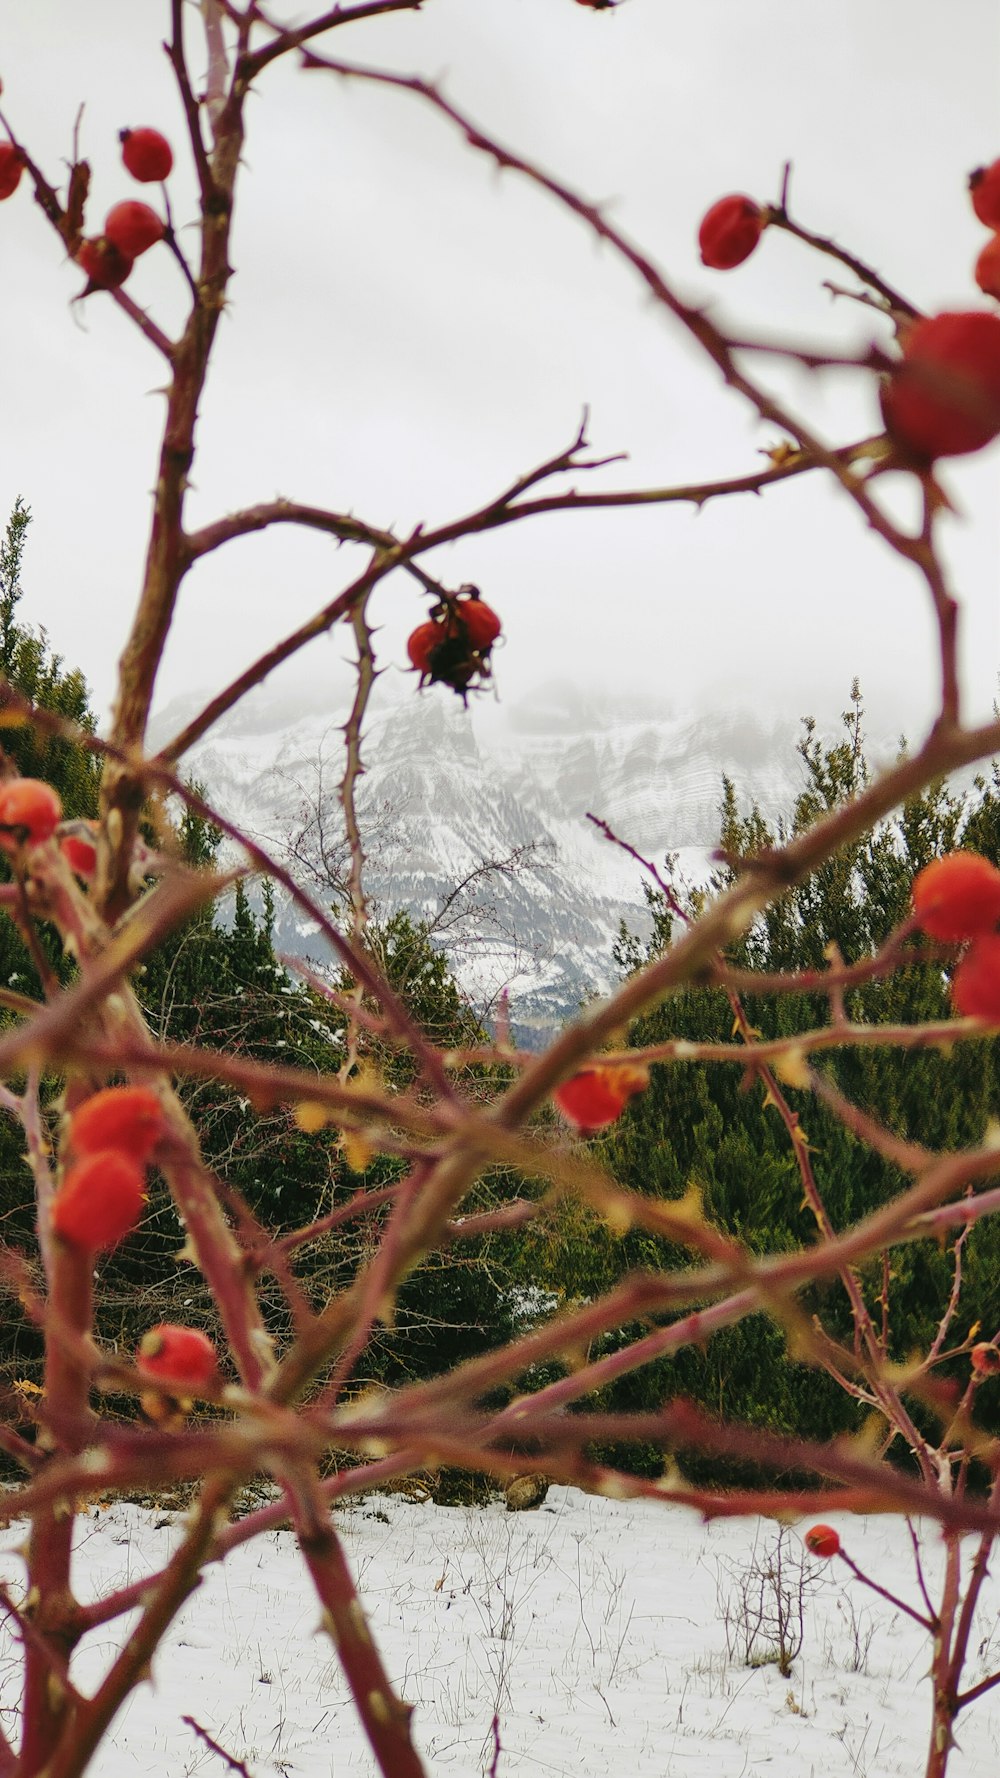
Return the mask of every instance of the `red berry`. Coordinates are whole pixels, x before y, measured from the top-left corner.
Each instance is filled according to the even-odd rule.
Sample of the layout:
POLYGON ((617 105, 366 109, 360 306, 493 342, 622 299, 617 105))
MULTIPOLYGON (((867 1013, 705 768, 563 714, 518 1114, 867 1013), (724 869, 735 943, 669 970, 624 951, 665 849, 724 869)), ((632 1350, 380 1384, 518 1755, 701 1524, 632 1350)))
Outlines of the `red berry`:
POLYGON ((961 941, 993 930, 1000 919, 1000 869, 972 850, 960 850, 932 861, 917 874, 912 885, 912 903, 917 922, 926 934, 945 941, 961 941))
POLYGON ((1000 233, 994 233, 981 252, 976 262, 974 275, 978 287, 986 294, 1000 300, 1000 233))
POLYGON ((132 269, 133 259, 125 254, 112 242, 102 236, 82 241, 74 258, 87 275, 88 283, 82 295, 86 296, 98 290, 109 290, 117 288, 124 283, 132 269))
POLYGON ((200 1330, 169 1324, 159 1324, 144 1335, 137 1352, 137 1363, 146 1372, 154 1376, 159 1382, 197 1391, 214 1382, 217 1375, 216 1353, 211 1341, 200 1330))
POLYGON ((163 1134, 164 1118, 160 1101, 151 1089, 138 1086, 116 1086, 99 1090, 77 1108, 71 1117, 69 1139, 75 1155, 86 1155, 113 1149, 144 1165, 163 1134))
POLYGON ((971 1347, 970 1360, 973 1368, 979 1375, 991 1375, 1000 1372, 1000 1349, 991 1342, 980 1342, 971 1347))
POLYGON ((53 1230, 70 1244, 91 1252, 114 1248, 139 1221, 145 1199, 145 1178, 143 1170, 136 1162, 116 1149, 87 1155, 67 1170, 62 1184, 52 1200, 51 1219, 53 1230))
POLYGON ((447 684, 464 698, 473 682, 490 676, 489 656, 493 643, 501 632, 501 619, 481 598, 477 588, 466 586, 455 595, 447 595, 433 610, 431 619, 417 628, 408 639, 407 648, 411 664, 421 673, 421 685, 428 681, 447 684))
POLYGON ((811 1553, 825 1559, 833 1557, 840 1551, 841 1543, 839 1535, 833 1527, 825 1524, 816 1524, 805 1533, 804 1542, 811 1553))
POLYGON ((897 445, 917 460, 928 461, 940 456, 963 454, 982 448, 1000 433, 1000 316, 985 311, 947 312, 916 322, 905 337, 902 359, 882 388, 882 411, 888 433, 897 445))
POLYGON ((162 239, 165 233, 165 223, 150 206, 138 200, 124 200, 113 207, 106 216, 104 237, 127 258, 134 260, 162 239))
POLYGON ((9 142, 1 142, 0 147, 0 201, 9 198, 18 187, 24 164, 21 151, 9 142))
POLYGON ((552 1098, 562 1114, 583 1133, 588 1134, 608 1126, 620 1116, 628 1100, 648 1085, 648 1072, 644 1067, 632 1066, 609 1067, 600 1065, 579 1072, 553 1090, 552 1098))
POLYGON ((119 132, 122 145, 122 160, 128 172, 140 183, 161 182, 167 178, 173 166, 173 156, 169 141, 158 131, 148 126, 136 129, 126 129, 119 132))
POLYGON ((81 835, 67 834, 60 839, 60 849, 75 874, 86 879, 92 878, 96 866, 97 852, 95 843, 81 835))
POLYGON ((733 194, 718 200, 706 213, 701 222, 698 238, 702 263, 713 269, 732 269, 747 259, 756 247, 765 226, 765 220, 761 207, 745 194, 733 194))
POLYGON ((12 829, 8 835, 0 835, 0 841, 11 842, 37 843, 51 838, 62 815, 61 799, 53 787, 43 781, 29 778, 21 778, 8 781, 0 786, 0 829, 12 829))
POLYGON ((959 1016, 970 1016, 988 1019, 991 1023, 1000 1024, 1000 934, 991 933, 975 938, 956 968, 950 987, 952 1005, 959 1016))
POLYGON ((413 631, 407 641, 407 651, 413 667, 423 673, 429 671, 431 656, 442 641, 441 627, 435 622, 426 622, 413 631))
POLYGON ((502 627, 500 618, 480 597, 477 591, 458 598, 456 608, 457 614, 464 625, 472 648, 480 653, 488 650, 500 634, 502 627))
POLYGON ((987 227, 1000 229, 1000 159, 988 166, 976 169, 969 175, 969 187, 973 208, 978 219, 987 227))

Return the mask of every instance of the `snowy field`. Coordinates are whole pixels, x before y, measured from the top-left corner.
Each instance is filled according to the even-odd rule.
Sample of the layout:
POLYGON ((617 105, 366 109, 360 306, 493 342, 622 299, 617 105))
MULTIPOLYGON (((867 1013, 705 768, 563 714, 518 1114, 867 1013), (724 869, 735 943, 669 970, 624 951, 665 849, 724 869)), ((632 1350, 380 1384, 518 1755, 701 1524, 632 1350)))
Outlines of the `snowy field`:
MULTIPOLYGON (((688 1511, 643 1502, 617 1503, 554 1487, 541 1511, 512 1515, 502 1508, 446 1508, 372 1495, 337 1511, 337 1519, 393 1682, 415 1709, 414 1732, 430 1773, 508 1778, 754 1778, 921 1778, 926 1756, 929 1646, 920 1627, 859 1584, 839 1561, 817 1563, 803 1551, 800 1527, 782 1534, 780 1590, 791 1605, 788 1635, 796 1641, 802 1597, 802 1641, 785 1676, 777 1665, 773 1623, 746 1646, 758 1618, 774 1618, 779 1530, 767 1522, 702 1523, 688 1511)), ((153 1679, 131 1698, 90 1770, 102 1778, 225 1778, 230 1768, 183 1719, 189 1716, 256 1778, 328 1778, 375 1772, 328 1639, 317 1632, 318 1611, 289 1533, 277 1531, 243 1547, 209 1570, 155 1661, 153 1679)), ((161 1564, 181 1532, 177 1518, 117 1503, 79 1516, 78 1590, 82 1598, 135 1580, 161 1564)), ((903 1522, 831 1517, 856 1561, 886 1586, 919 1605, 910 1539, 903 1522)), ((962 1715, 952 1778, 983 1778, 1000 1770, 1000 1687, 962 1715)), ((971 1642, 967 1684, 1000 1663, 1000 1588, 989 1580, 971 1642)), ((94 1632, 73 1663, 77 1684, 92 1691, 127 1624, 94 1632)), ((17 1587, 16 1527, 6 1536, 0 1572, 17 1587)), ((939 1569, 937 1534, 929 1527, 921 1543, 928 1576, 939 1569)), ((8 1707, 15 1675, 10 1644, 1 1658, 8 1707)))

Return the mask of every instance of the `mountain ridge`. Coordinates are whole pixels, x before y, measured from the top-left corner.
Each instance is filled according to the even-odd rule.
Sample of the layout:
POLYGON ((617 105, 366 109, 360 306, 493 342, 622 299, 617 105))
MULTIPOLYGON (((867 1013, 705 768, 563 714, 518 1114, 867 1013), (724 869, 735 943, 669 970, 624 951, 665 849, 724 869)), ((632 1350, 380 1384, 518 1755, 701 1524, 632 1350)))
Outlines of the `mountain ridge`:
MULTIPOLYGON (((553 680, 510 707, 482 697, 467 709, 436 686, 419 695, 380 684, 364 734, 357 798, 366 848, 366 889, 376 913, 386 916, 401 908, 430 923, 471 1001, 487 1016, 506 987, 520 1040, 539 1041, 590 996, 607 992, 616 980, 612 949, 622 921, 641 934, 649 929, 641 866, 586 818, 594 813, 639 853, 661 865, 668 853, 688 881, 706 881, 718 835, 723 776, 734 780, 741 806, 756 802, 770 820, 789 813, 806 775, 797 748, 803 725, 781 715, 731 707, 714 715, 665 709, 650 697, 623 700, 594 695, 568 681, 553 680)), ((329 906, 337 894, 321 882, 324 858, 335 876, 347 863, 336 837, 336 785, 342 773, 341 715, 331 709, 331 688, 301 685, 292 692, 261 687, 190 752, 184 764, 227 818, 276 851, 329 906)), ((295 906, 279 899, 275 926, 278 949, 323 963, 322 948, 295 906)), ((195 699, 165 711, 158 726, 166 731, 193 711, 195 699)))

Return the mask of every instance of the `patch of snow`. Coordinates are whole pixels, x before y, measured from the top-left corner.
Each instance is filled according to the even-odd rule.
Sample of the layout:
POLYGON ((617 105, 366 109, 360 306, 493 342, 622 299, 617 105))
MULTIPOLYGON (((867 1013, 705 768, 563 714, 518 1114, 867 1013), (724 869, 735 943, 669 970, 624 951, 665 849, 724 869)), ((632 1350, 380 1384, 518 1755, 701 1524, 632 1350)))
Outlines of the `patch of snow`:
MULTIPOLYGON (((446 1508, 369 1494, 333 1515, 394 1686, 415 1708, 414 1735, 432 1778, 488 1773, 493 1757, 491 1722, 498 1716, 502 1778, 872 1778, 916 1778, 924 1767, 930 1710, 929 1641, 921 1627, 859 1584, 841 1564, 806 1558, 799 1529, 785 1532, 786 1573, 806 1561, 804 1640, 786 1678, 772 1660, 748 1667, 732 1640, 742 1575, 766 1572, 779 1530, 763 1521, 720 1521, 707 1527, 691 1512, 668 1503, 611 1501, 555 1486, 539 1512, 510 1515, 500 1502, 485 1509, 446 1508)), ((212 1565, 172 1625, 154 1661, 152 1679, 130 1696, 90 1769, 95 1778, 222 1778, 225 1767, 182 1719, 189 1715, 256 1778, 337 1778, 376 1771, 291 1533, 270 1532, 212 1565)), ((75 1586, 82 1600, 155 1572, 179 1545, 184 1521, 121 1503, 78 1516, 75 1586)), ((920 1601, 906 1526, 893 1518, 830 1514, 853 1558, 878 1581, 917 1606, 920 1601)), ((979 1778, 1000 1768, 1000 1704, 994 1691, 962 1713, 949 1778, 979 1778)), ((90 1633, 72 1659, 72 1677, 92 1694, 135 1622, 134 1615, 90 1633)), ((969 1685, 993 1668, 1000 1653, 998 1582, 989 1578, 970 1642, 969 1685)), ((8 1723, 21 1651, 7 1621, 0 1643, 0 1706, 8 1723)), ((940 1535, 926 1526, 921 1550, 932 1593, 941 1565, 940 1535)), ((15 1591, 23 1578, 14 1527, 0 1569, 15 1591)))

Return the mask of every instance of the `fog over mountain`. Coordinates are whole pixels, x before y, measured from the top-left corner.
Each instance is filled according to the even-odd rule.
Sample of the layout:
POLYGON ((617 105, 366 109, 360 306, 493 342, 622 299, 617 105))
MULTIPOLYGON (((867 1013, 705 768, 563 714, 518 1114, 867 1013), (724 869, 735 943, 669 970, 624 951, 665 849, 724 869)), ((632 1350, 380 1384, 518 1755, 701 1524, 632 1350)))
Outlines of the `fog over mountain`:
MULTIPOLYGON (((755 800, 772 817, 787 812, 803 782, 799 723, 734 706, 712 715, 668 708, 649 697, 596 697, 568 682, 554 681, 519 703, 472 698, 468 710, 442 686, 415 695, 410 682, 383 688, 363 739, 366 770, 358 791, 368 859, 366 882, 372 906, 382 915, 401 908, 437 924, 435 934, 476 1006, 488 1010, 508 986, 515 1025, 525 1041, 562 1022, 585 997, 608 989, 616 978, 612 950, 622 919, 637 932, 648 929, 641 867, 586 818, 592 811, 642 854, 660 864, 671 853, 688 879, 704 880, 718 835, 722 775, 734 779, 742 807, 755 800)), ((300 686, 292 693, 262 688, 220 723, 184 761, 187 772, 207 785, 210 799, 229 818, 297 864, 297 872, 308 885, 323 851, 335 874, 345 864, 336 788, 343 769, 343 702, 333 709, 330 691, 300 686)), ((321 942, 292 906, 278 905, 277 944, 286 954, 322 958, 321 942)), ((159 739, 196 705, 164 712, 159 739)), ((319 899, 329 905, 335 892, 319 889, 319 899)))

